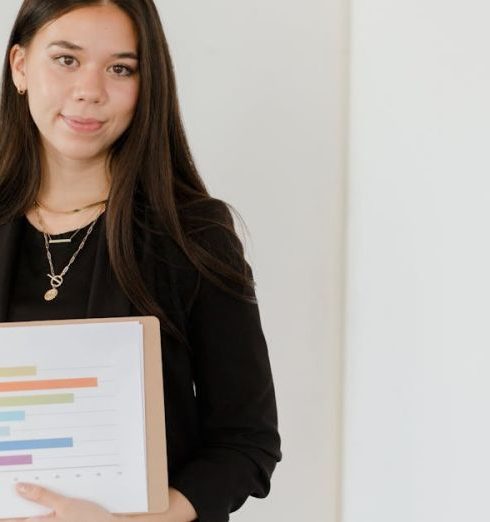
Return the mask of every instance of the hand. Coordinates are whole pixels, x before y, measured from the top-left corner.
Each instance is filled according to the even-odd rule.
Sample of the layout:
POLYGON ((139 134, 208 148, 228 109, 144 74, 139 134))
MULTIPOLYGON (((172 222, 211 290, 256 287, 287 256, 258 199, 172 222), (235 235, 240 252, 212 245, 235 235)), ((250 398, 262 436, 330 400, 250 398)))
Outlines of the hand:
POLYGON ((40 486, 32 484, 19 483, 16 488, 19 495, 27 500, 38 503, 53 510, 51 514, 39 517, 33 517, 26 519, 12 519, 3 522, 85 522, 120 522, 125 518, 114 515, 95 503, 80 499, 63 496, 40 486))

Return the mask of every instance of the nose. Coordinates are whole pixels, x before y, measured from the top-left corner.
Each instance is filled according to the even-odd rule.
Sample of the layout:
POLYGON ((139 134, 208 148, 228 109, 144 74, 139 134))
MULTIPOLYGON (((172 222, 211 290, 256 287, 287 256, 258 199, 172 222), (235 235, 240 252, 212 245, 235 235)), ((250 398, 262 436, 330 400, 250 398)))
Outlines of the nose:
POLYGON ((73 91, 73 96, 76 101, 85 101, 91 103, 102 103, 106 96, 103 74, 94 68, 86 68, 85 70, 79 69, 73 91))

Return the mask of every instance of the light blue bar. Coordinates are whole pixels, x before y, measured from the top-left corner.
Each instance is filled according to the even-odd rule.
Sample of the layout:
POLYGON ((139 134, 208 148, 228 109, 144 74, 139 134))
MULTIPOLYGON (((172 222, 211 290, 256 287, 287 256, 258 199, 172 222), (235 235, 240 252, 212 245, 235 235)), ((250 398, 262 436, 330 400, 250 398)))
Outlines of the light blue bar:
POLYGON ((0 421, 21 421, 25 420, 25 411, 3 411, 5 412, 0 412, 0 421))
POLYGON ((0 436, 10 436, 10 427, 6 426, 2 426, 1 428, 0 426, 0 436))
POLYGON ((41 449, 58 448, 73 447, 73 438, 57 438, 55 439, 36 439, 26 440, 8 441, 0 442, 0 451, 20 450, 31 449, 41 449))

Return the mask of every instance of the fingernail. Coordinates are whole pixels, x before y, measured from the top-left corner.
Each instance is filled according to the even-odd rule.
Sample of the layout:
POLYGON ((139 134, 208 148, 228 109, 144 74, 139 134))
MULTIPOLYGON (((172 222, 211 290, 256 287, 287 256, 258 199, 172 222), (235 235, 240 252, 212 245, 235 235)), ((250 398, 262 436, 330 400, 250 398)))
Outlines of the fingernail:
POLYGON ((21 493, 27 493, 29 489, 28 485, 24 483, 18 483, 16 487, 17 487, 17 490, 21 493))

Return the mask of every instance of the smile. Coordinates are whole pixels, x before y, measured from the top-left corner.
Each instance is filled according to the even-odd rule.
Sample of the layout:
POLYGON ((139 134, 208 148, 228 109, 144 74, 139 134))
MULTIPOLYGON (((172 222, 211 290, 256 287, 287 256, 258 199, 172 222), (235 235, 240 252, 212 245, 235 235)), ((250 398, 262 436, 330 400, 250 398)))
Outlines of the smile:
POLYGON ((93 119, 86 120, 82 119, 77 119, 70 117, 66 117, 61 114, 61 117, 68 127, 78 132, 88 133, 93 132, 99 130, 103 126, 103 122, 93 119))

